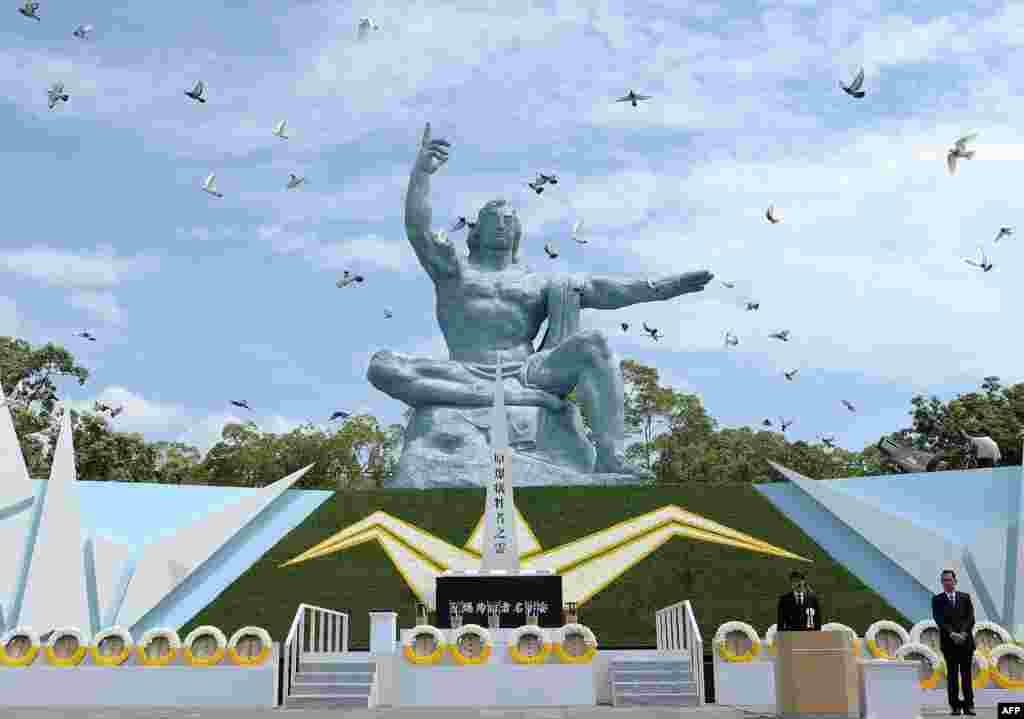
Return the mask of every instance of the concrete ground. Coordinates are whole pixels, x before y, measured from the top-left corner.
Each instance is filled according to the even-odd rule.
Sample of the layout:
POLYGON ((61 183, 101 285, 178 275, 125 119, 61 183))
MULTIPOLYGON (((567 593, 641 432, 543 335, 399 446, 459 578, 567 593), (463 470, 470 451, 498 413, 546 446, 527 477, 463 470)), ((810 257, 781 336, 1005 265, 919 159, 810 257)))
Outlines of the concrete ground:
MULTIPOLYGON (((615 708, 607 706, 585 707, 454 708, 379 708, 375 709, 343 708, 326 710, 310 709, 232 709, 140 707, 136 708, 60 707, 49 708, 29 707, 0 707, 0 719, 281 719, 285 716, 293 716, 297 719, 437 719, 775 719, 774 707, 732 707, 710 705, 696 708, 658 707, 629 707, 615 708)), ((978 719, 996 719, 996 708, 977 709, 978 719)), ((949 710, 925 710, 923 717, 949 716, 949 710)))

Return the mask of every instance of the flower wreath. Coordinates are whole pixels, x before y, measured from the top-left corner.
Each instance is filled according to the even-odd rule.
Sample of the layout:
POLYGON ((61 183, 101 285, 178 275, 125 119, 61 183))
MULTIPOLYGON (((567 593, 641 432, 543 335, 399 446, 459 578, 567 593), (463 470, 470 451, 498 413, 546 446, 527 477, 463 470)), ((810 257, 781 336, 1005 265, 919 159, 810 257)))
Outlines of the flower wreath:
POLYGON ((938 631, 938 627, 934 620, 930 619, 926 619, 916 623, 911 629, 909 633, 909 643, 916 644, 926 644, 922 638, 925 632, 932 630, 938 631))
POLYGON ((597 642, 595 636, 589 628, 582 624, 574 623, 563 626, 558 632, 553 647, 561 662, 571 664, 581 664, 591 662, 597 651, 597 642), (585 652, 579 656, 569 655, 564 649, 565 639, 574 634, 581 634, 587 647, 585 652))
POLYGON ((895 659, 895 655, 891 655, 877 644, 877 636, 880 631, 886 630, 894 632, 900 636, 901 644, 906 644, 910 642, 909 634, 903 627, 895 622, 888 620, 881 620, 872 624, 867 630, 864 637, 867 647, 872 656, 877 658, 890 660, 895 659))
POLYGON ((1005 656, 1011 656, 1015 657, 1019 660, 1024 661, 1024 649, 1014 644, 1005 643, 994 648, 991 652, 988 658, 990 662, 990 675, 997 685, 1004 689, 1020 689, 1024 688, 1024 679, 1015 679, 1001 673, 998 667, 998 663, 1001 658, 1005 656))
POLYGON ((140 663, 145 666, 165 666, 171 664, 176 658, 181 646, 180 638, 175 630, 167 628, 155 628, 146 632, 140 640, 137 646, 137 654, 140 663), (163 655, 156 657, 147 656, 146 650, 155 640, 161 638, 166 639, 170 645, 170 651, 163 655))
POLYGON ((134 646, 132 637, 128 630, 118 625, 101 631, 95 636, 90 644, 89 649, 93 664, 97 666, 118 666, 124 663, 130 656, 134 646), (120 638, 124 646, 121 652, 116 655, 108 655, 100 654, 99 649, 102 642, 109 638, 120 638))
POLYGON ((19 626, 6 632, 0 640, 0 664, 10 667, 21 667, 30 665, 36 657, 40 648, 40 638, 29 626, 19 626), (12 657, 7 654, 7 645, 17 638, 27 638, 31 645, 29 650, 23 655, 18 657, 12 657))
POLYGON ((516 664, 540 664, 544 662, 552 650, 552 643, 546 640, 545 632, 539 627, 535 625, 525 625, 513 631, 509 644, 509 653, 516 664), (542 650, 536 655, 530 656, 522 654, 518 648, 520 640, 527 636, 537 636, 540 640, 542 650))
POLYGON ((420 665, 428 665, 437 663, 443 657, 446 647, 446 641, 443 633, 435 627, 426 624, 414 627, 410 632, 403 646, 403 653, 410 662, 420 665), (436 645, 435 649, 430 655, 416 655, 413 648, 417 637, 424 634, 429 634, 434 638, 436 645))
POLYGON ((74 627, 64 627, 53 630, 45 646, 45 655, 50 666, 66 667, 77 666, 83 659, 87 651, 88 642, 84 641, 82 631, 74 627), (77 647, 69 657, 60 657, 55 654, 56 642, 67 637, 73 637, 77 642, 77 647))
POLYGON ((184 642, 184 656, 190 666, 213 666, 222 662, 226 653, 227 639, 224 634, 219 628, 208 625, 204 625, 192 630, 187 636, 184 642), (217 644, 217 649, 210 657, 195 657, 192 650, 195 641, 206 636, 212 636, 217 644))
POLYGON ((236 631, 231 637, 227 646, 227 655, 234 664, 240 666, 255 666, 263 664, 270 655, 272 648, 272 640, 268 632, 264 628, 253 626, 246 626, 236 631), (237 646, 240 641, 248 637, 255 637, 260 639, 262 646, 259 653, 253 656, 243 656, 238 654, 237 646))
POLYGON ((776 649, 774 643, 777 632, 777 624, 772 624, 766 631, 764 643, 767 653, 774 654, 776 649))
POLYGON ((835 631, 844 632, 850 635, 851 639, 852 651, 855 657, 861 655, 861 648, 860 641, 855 631, 849 626, 836 622, 830 622, 825 624, 821 627, 821 631, 835 631))
POLYGON ((979 672, 978 676, 972 679, 972 686, 976 689, 986 688, 989 684, 991 676, 991 663, 987 655, 979 651, 975 650, 972 664, 977 665, 979 672))
POLYGON ((933 649, 927 645, 919 642, 911 642, 903 645, 898 649, 895 656, 896 660, 915 661, 916 656, 925 660, 933 672, 930 677, 920 679, 919 684, 922 688, 931 689, 936 688, 946 672, 946 664, 933 649))
MULTIPOLYGON (((1011 634, 1003 627, 991 621, 976 622, 972 634, 977 647, 978 641, 978 635, 983 631, 988 631, 996 634, 999 638, 999 644, 1008 644, 1014 642, 1011 634)), ((990 654, 990 650, 978 647, 978 651, 986 655, 990 654)))
POLYGON ((726 662, 748 662, 753 660, 756 655, 760 653, 760 646, 761 642, 756 632, 752 626, 744 622, 738 621, 730 621, 722 624, 715 633, 714 643, 717 647, 720 655, 726 662), (751 649, 743 654, 734 654, 727 646, 727 639, 730 634, 737 631, 743 633, 751 642, 751 649))
POLYGON ((449 649, 455 661, 461 665, 479 665, 485 663, 491 655, 493 646, 492 638, 488 630, 476 624, 468 624, 456 630, 453 634, 449 649), (468 634, 474 634, 480 638, 483 644, 483 648, 480 656, 471 658, 464 655, 459 647, 459 641, 468 634))

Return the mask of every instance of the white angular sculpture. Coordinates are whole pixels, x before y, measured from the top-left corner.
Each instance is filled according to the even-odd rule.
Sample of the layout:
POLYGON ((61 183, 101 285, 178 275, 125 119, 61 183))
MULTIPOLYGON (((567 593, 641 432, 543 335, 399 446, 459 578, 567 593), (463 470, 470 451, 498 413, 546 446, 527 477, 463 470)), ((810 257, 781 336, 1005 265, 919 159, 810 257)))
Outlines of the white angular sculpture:
POLYGON ((0 548, 0 604, 0 632, 6 627, 4 619, 11 619, 16 584, 18 579, 19 569, 23 562, 25 538, 30 525, 30 512, 26 511, 34 501, 34 486, 29 477, 2 386, 0 386, 0 548))
POLYGON ((518 573, 520 569, 516 520, 511 473, 511 462, 512 452, 509 446, 506 408, 504 398, 504 381, 500 350, 497 357, 493 412, 490 435, 495 464, 493 481, 487 483, 482 568, 484 573, 499 570, 509 573, 518 573))

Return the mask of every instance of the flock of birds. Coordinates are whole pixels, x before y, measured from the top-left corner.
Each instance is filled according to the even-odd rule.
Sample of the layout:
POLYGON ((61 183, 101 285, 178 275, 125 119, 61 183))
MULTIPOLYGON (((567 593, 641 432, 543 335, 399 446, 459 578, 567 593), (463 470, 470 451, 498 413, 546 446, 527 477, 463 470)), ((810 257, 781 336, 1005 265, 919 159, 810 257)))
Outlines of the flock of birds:
MULTIPOLYGON (((976 152, 966 147, 977 138, 977 132, 960 137, 947 152, 946 163, 950 175, 956 174, 959 161, 974 159, 976 152)), ((860 68, 848 85, 840 82, 841 89, 852 98, 861 99, 866 97, 864 68, 860 68)), ((546 187, 559 184, 555 173, 537 173, 535 178, 525 183, 538 196, 543 194, 546 187)), ((70 100, 63 83, 56 82, 48 90, 48 105, 51 110, 70 100)), ((358 41, 365 42, 379 27, 371 17, 361 17, 356 30, 358 41)), ((183 93, 199 104, 207 103, 207 89, 203 80, 197 80, 194 86, 183 93)), ((365 276, 346 269, 336 285, 339 289, 363 284, 365 276)), ((980 245, 978 259, 963 258, 966 263, 987 273, 995 267, 980 245)), ((225 196, 216 187, 217 174, 211 171, 200 188, 210 196, 221 198, 225 196)), ((614 103, 628 103, 636 109, 639 102, 651 100, 652 96, 637 93, 631 89, 614 103)), ((25 17, 39 21, 40 2, 28 0, 17 10, 25 17)), ((271 134, 283 141, 290 138, 287 120, 280 120, 272 127, 271 134)), ((782 212, 772 203, 765 211, 765 219, 773 226, 783 221, 782 212)), ((587 240, 582 235, 583 219, 576 219, 572 224, 571 239, 578 244, 586 244, 587 240)), ((447 232, 457 232, 464 229, 472 230, 476 223, 461 215, 447 232)), ((291 191, 306 183, 305 177, 290 172, 285 188, 291 191)), ((92 25, 80 23, 71 35, 85 41, 94 29, 92 25)), ((663 332, 643 322, 643 330, 655 343, 665 336, 663 332)), ((726 349, 740 346, 739 337, 729 329, 724 336, 724 345, 726 349)), ((994 244, 1013 235, 1012 227, 999 227, 994 244)), ((559 258, 559 250, 551 243, 546 241, 543 250, 550 259, 559 258)), ((780 330, 770 334, 770 338, 785 342, 790 340, 790 330, 780 330)), ((761 302, 748 298, 742 302, 745 311, 758 311, 761 302)), ((96 408, 115 417, 122 411, 97 402, 96 408)), ((834 450, 835 436, 818 435, 828 450, 834 450)), ((784 434, 794 421, 779 417, 779 426, 784 434)), ((328 421, 348 418, 350 413, 336 410, 328 421)), ((243 400, 231 400, 231 405, 251 411, 249 404, 243 400)), ((795 381, 798 369, 783 372, 786 381, 795 381)), ((850 413, 856 413, 856 407, 844 398, 841 403, 850 413)), ((95 342, 95 336, 84 330, 76 336, 95 342)), ((773 420, 766 418, 761 425, 774 428, 773 420)), ((726 289, 735 289, 735 283, 720 282, 726 289)), ((390 309, 384 309, 385 319, 395 316, 390 309)), ((629 332, 630 324, 622 322, 622 332, 629 332)), ((446 240, 446 231, 442 230, 437 234, 442 241, 446 240)))

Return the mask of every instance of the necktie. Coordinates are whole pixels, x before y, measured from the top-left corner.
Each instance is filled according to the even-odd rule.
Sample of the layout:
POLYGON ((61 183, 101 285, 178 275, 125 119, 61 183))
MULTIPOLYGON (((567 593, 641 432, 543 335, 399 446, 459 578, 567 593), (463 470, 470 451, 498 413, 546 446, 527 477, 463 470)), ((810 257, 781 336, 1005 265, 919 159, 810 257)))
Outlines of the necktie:
POLYGON ((797 597, 797 602, 799 606, 803 606, 803 594, 798 592, 797 597))
POLYGON ((950 603, 954 606, 955 606, 955 594, 950 594, 948 595, 950 603))

